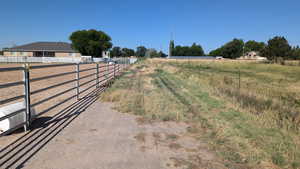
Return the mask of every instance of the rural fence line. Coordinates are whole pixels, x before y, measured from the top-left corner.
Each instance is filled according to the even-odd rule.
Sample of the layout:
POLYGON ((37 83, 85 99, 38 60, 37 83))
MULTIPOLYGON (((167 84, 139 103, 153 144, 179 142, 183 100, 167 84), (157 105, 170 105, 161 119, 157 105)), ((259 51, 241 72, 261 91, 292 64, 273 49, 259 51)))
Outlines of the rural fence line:
POLYGON ((0 62, 5 63, 54 63, 52 62, 61 63, 77 63, 82 62, 82 60, 81 58, 69 57, 71 58, 48 57, 28 57, 24 56, 12 57, 13 56, 6 57, 2 57, 4 56, 0 57, 0 62))
POLYGON ((120 74, 120 72, 130 64, 130 59, 124 60, 123 61, 115 64, 105 63, 107 64, 95 63, 69 63, 59 64, 37 65, 33 65, 31 66, 27 63, 22 66, 18 67, 14 67, 0 68, 0 73, 15 71, 23 71, 23 80, 15 82, 0 84, 0 89, 5 89, 14 86, 23 86, 24 94, 16 96, 10 98, 0 99, 0 106, 23 98, 23 103, 25 106, 20 109, 0 117, 0 122, 4 120, 8 120, 13 117, 20 114, 20 113, 24 113, 24 117, 23 122, 7 130, 0 133, 0 137, 1 136, 5 135, 15 130, 24 126, 25 132, 29 129, 32 122, 34 118, 38 117, 48 112, 53 108, 67 102, 68 101, 75 98, 80 99, 80 94, 81 94, 93 88, 94 87, 99 88, 103 85, 107 85, 115 78, 120 74), (39 69, 65 67, 67 66, 74 66, 76 71, 68 72, 64 72, 52 75, 48 75, 41 77, 35 78, 31 78, 30 70, 37 70, 39 69), (31 83, 52 78, 61 77, 74 74, 76 75, 73 79, 49 86, 33 91, 30 90, 31 83), (67 94, 74 90, 76 91, 74 95, 63 100, 44 111, 38 114, 32 113, 34 107, 42 104, 57 97, 67 94), (47 98, 40 100, 33 104, 31 102, 31 96, 46 91, 50 89, 58 88, 71 83, 75 83, 75 85, 68 89, 47 97, 47 98), (80 69, 80 65, 87 65, 85 64, 95 65, 91 68, 80 69), (80 85, 80 80, 89 78, 90 76, 94 78, 81 84, 80 85), (96 71, 87 75, 81 76, 80 75, 81 72, 87 72, 90 71, 96 71), (86 86, 91 83, 94 83, 81 91, 80 90, 81 86, 86 86), (102 71, 99 70, 102 68, 102 71))
MULTIPOLYGON (((9 56, 9 57, 4 56, 0 56, 0 63, 79 63, 86 62, 90 63, 97 62, 101 62, 105 60, 102 58, 97 58, 79 57, 31 57, 23 56, 13 57, 9 56)), ((137 60, 137 58, 114 58, 111 60, 116 61, 120 61, 126 59, 128 59, 131 64, 136 62, 137 60)))

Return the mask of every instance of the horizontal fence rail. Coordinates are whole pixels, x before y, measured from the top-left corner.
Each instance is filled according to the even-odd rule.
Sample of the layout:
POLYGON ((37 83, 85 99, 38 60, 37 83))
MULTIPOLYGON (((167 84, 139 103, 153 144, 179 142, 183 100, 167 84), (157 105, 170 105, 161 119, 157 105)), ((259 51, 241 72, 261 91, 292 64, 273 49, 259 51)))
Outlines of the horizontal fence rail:
MULTIPOLYGON (((62 63, 69 64, 84 63, 91 64, 97 62, 102 62, 106 60, 102 58, 80 57, 41 57, 23 56, 0 56, 0 63, 62 63)), ((135 63, 137 60, 137 58, 127 58, 125 59, 128 59, 128 63, 131 64, 135 63)), ((113 58, 112 60, 118 62, 125 58, 122 58, 113 58)))
POLYGON ((0 68, 0 72, 4 72, 13 71, 23 70, 25 68, 23 67, 11 67, 7 68, 0 68))
POLYGON ((21 113, 24 113, 24 117, 25 122, 20 123, 15 127, 1 133, 0 132, 0 136, 4 135, 17 129, 23 126, 26 132, 29 129, 34 118, 38 117, 71 100, 72 99, 77 98, 77 100, 80 100, 80 96, 86 92, 94 87, 98 88, 104 84, 109 84, 111 80, 118 76, 123 69, 127 67, 127 65, 131 63, 130 59, 123 58, 113 63, 70 63, 58 64, 38 65, 34 65, 24 64, 23 67, 18 67, 0 68, 0 73, 14 71, 18 71, 23 73, 23 80, 21 81, 5 83, 0 85, 0 91, 10 87, 17 86, 23 86, 23 94, 16 96, 8 98, 0 98, 0 108, 4 105, 6 105, 12 102, 22 99, 25 106, 26 107, 16 111, 0 117, 0 122, 6 120, 15 116, 21 113), (66 67, 70 66, 74 68, 74 71, 70 71, 62 72, 57 74, 49 75, 45 75, 41 77, 31 78, 31 70, 45 69, 48 68, 54 69, 60 67, 66 67), (66 79, 63 81, 56 84, 52 84, 48 86, 40 86, 42 88, 31 91, 31 84, 44 80, 54 79, 59 77, 62 78, 73 75, 73 79, 66 79), (74 92, 74 94, 65 98, 57 103, 53 104, 40 112, 37 112, 33 115, 31 111, 36 107, 71 92, 74 92), (32 97, 34 95, 39 94, 54 88, 59 89, 59 92, 49 95, 42 99, 37 100, 33 103, 31 103, 32 97), (81 68, 81 66, 90 64, 93 68, 81 68), (61 89, 59 88, 67 85, 72 86, 70 87, 61 89), (81 75, 84 71, 85 75, 81 75))

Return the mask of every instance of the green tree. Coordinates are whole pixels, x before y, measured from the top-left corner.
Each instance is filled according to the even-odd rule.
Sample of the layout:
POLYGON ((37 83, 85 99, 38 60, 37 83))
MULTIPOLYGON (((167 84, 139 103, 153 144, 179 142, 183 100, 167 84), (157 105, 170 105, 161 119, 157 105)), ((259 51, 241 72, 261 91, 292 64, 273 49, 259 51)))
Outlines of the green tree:
POLYGON ((252 51, 261 52, 265 47, 266 46, 264 42, 257 42, 253 40, 249 40, 251 41, 247 41, 245 44, 244 48, 244 52, 250 52, 252 51))
POLYGON ((217 48, 217 49, 210 51, 209 56, 223 56, 222 49, 223 48, 217 48))
POLYGON ((158 56, 158 54, 156 50, 151 48, 152 49, 147 49, 145 56, 145 57, 149 58, 153 58, 158 56))
POLYGON ((181 46, 179 45, 175 47, 173 52, 173 56, 189 56, 190 53, 189 48, 190 50, 189 46, 181 46))
POLYGON ((235 59, 243 55, 244 45, 244 43, 242 39, 236 39, 236 38, 222 46, 221 47, 211 51, 209 54, 211 56, 223 56, 225 58, 235 59))
POLYGON ((268 59, 276 62, 277 63, 278 63, 278 59, 280 58, 284 59, 288 58, 291 52, 291 47, 288 42, 284 37, 276 36, 268 41, 268 44, 265 49, 264 54, 268 59))
POLYGON ((293 47, 291 53, 291 58, 294 59, 295 59, 299 60, 300 58, 300 50, 299 46, 295 46, 297 47, 293 47))
POLYGON ((111 48, 112 47, 111 38, 111 37, 104 32, 103 31, 99 31, 92 29, 90 30, 82 30, 74 32, 71 34, 70 39, 72 42, 72 47, 77 50, 83 55, 87 55, 95 57, 102 57, 102 52, 107 50, 111 48))
POLYGON ((135 55, 139 57, 145 57, 145 56, 147 49, 146 47, 142 46, 138 46, 136 50, 136 54, 135 55))
POLYGON ((134 56, 135 52, 133 49, 125 48, 123 48, 122 51, 122 55, 123 57, 127 57, 134 56))
POLYGON ((120 47, 116 46, 117 47, 113 47, 111 51, 111 56, 114 57, 121 57, 122 56, 122 52, 120 47))
POLYGON ((181 50, 182 52, 181 48, 183 48, 179 45, 175 47, 174 48, 172 51, 172 56, 182 56, 182 53, 181 50))
POLYGON ((205 55, 202 47, 200 46, 202 45, 198 45, 195 43, 194 42, 190 48, 189 47, 189 51, 188 55, 191 56, 204 56, 205 55))
POLYGON ((233 40, 225 44, 222 48, 222 56, 225 58, 235 59, 243 55, 243 52, 244 44, 243 40, 239 39, 233 39, 233 40))
POLYGON ((181 46, 179 45, 175 47, 172 51, 172 55, 175 56, 203 56, 205 55, 202 47, 200 46, 202 45, 198 45, 195 43, 193 43, 192 46, 181 46))

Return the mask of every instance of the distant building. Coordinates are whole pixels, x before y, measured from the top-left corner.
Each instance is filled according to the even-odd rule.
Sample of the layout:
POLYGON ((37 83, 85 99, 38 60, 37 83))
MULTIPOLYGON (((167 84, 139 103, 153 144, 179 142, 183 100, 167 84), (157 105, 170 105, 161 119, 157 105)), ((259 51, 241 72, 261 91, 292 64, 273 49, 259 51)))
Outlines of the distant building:
POLYGON ((62 42, 34 42, 36 43, 32 43, 14 47, 10 48, 7 48, 3 53, 4 56, 19 56, 38 57, 80 57, 81 55, 80 53, 73 49, 72 48, 70 43, 62 42))
MULTIPOLYGON (((207 60, 205 59, 213 60, 218 58, 215 57, 213 56, 169 56, 168 59, 180 59, 184 60, 186 59, 191 60, 195 59, 193 60, 198 60, 196 59, 200 60, 202 59, 207 60)), ((222 56, 218 56, 216 57, 221 57, 222 56)), ((219 58, 217 59, 221 59, 219 58)))
POLYGON ((110 51, 103 51, 102 53, 102 57, 105 58, 110 58, 110 51))
POLYGON ((242 56, 237 59, 241 60, 267 60, 267 58, 259 56, 259 52, 251 51, 252 52, 247 52, 246 55, 242 56))

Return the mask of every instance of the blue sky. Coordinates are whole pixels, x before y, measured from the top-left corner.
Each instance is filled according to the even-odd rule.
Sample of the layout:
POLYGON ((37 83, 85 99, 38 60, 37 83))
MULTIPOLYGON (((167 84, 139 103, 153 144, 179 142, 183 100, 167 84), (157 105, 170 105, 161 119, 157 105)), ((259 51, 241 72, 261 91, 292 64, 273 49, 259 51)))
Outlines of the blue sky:
POLYGON ((202 45, 206 52, 216 48, 234 38, 240 38, 244 40, 249 40, 266 41, 270 38, 277 35, 284 36, 288 39, 291 45, 300 45, 300 0, 104 0, 2 0, 0 12, 0 47, 9 47, 14 44, 19 45, 30 42, 39 41, 69 41, 68 38, 73 31, 84 29, 96 29, 105 31, 112 37, 114 45, 124 47, 134 48, 139 45, 143 45, 149 48, 161 49, 167 52, 172 33, 176 45, 189 45, 195 42, 202 45))

